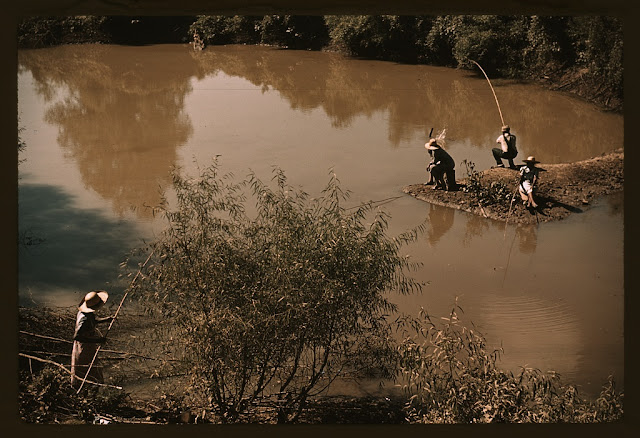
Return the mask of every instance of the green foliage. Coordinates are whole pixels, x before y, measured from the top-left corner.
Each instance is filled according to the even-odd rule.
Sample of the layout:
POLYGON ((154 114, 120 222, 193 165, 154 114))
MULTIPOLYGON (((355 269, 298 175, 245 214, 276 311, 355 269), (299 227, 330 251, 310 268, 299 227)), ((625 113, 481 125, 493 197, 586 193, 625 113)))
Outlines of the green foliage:
POLYGON ((544 72, 547 67, 570 65, 574 60, 573 50, 570 44, 565 30, 568 24, 569 17, 561 17, 531 16, 528 21, 526 29, 526 43, 522 52, 523 58, 523 63, 522 68, 544 72))
POLYGON ((44 47, 61 44, 91 42, 99 42, 108 40, 103 28, 106 18, 102 16, 72 16, 68 17, 27 17, 18 22, 17 37, 18 47, 29 47, 33 48, 44 47))
POLYGON ((452 66, 456 65, 453 53, 453 48, 455 41, 455 29, 456 25, 453 16, 439 16, 434 18, 424 17, 419 19, 417 26, 419 30, 419 36, 417 42, 420 60, 428 64, 452 66))
POLYGON ((513 188, 508 186, 500 181, 494 181, 488 184, 484 179, 484 174, 476 170, 474 163, 465 159, 462 163, 466 169, 467 179, 465 187, 463 189, 464 192, 472 194, 478 203, 483 206, 494 204, 509 204, 513 196, 513 188))
POLYGON ((78 395, 70 383, 69 374, 53 366, 45 365, 41 371, 32 373, 25 371, 20 371, 19 389, 18 396, 20 417, 23 421, 31 423, 52 423, 65 421, 71 419, 87 422, 93 422, 96 415, 100 413, 111 413, 123 406, 127 395, 122 391, 109 388, 101 388, 89 387, 78 395))
POLYGON ((173 179, 177 202, 176 209, 162 206, 168 221, 168 229, 155 244, 157 259, 137 285, 137 292, 148 308, 160 312, 167 321, 180 331, 173 336, 180 341, 178 348, 186 350, 193 390, 200 393, 225 421, 235 421, 255 404, 267 399, 276 402, 279 422, 296 421, 308 397, 323 389, 339 376, 378 366, 383 372, 392 353, 392 343, 385 315, 395 309, 384 294, 391 289, 405 294, 420 289, 422 285, 405 276, 404 272, 417 267, 398 252, 405 243, 415 239, 417 230, 393 239, 386 237, 387 216, 367 205, 348 210, 341 205, 349 194, 341 189, 334 174, 320 196, 312 199, 305 193, 288 185, 283 171, 274 169, 275 189, 264 183, 253 174, 240 183, 233 183, 230 175, 220 175, 216 161, 192 180, 174 172, 173 179), (253 215, 246 214, 246 188, 257 204, 253 215))
POLYGON ((398 320, 399 327, 403 332, 404 340, 399 347, 400 365, 399 379, 408 398, 406 409, 409 422, 417 423, 484 423, 511 422, 515 423, 600 422, 619 421, 622 416, 622 394, 616 392, 612 377, 604 388, 601 395, 595 403, 581 400, 575 387, 561 385, 559 374, 553 373, 542 374, 539 370, 523 367, 517 375, 499 369, 497 365, 502 349, 491 351, 487 346, 485 338, 472 327, 463 324, 460 318, 462 310, 456 302, 447 318, 442 318, 437 325, 429 314, 422 310, 418 318, 404 318, 398 320))
POLYGON ((260 17, 248 16, 209 16, 203 15, 198 17, 190 27, 189 30, 190 35, 197 34, 206 45, 237 44, 243 43, 250 44, 260 43, 259 24, 260 17))
POLYGON ((322 16, 271 15, 270 15, 263 17, 258 26, 260 34, 260 39, 262 43, 295 49, 321 49, 328 41, 328 34, 326 25, 322 16))
POLYGON ((329 16, 325 17, 332 45, 341 49, 352 55, 365 57, 386 59, 394 61, 414 61, 417 56, 417 22, 415 17, 409 16, 382 15, 378 16, 368 15, 348 15, 346 16, 329 16))
POLYGON ((598 16, 578 16, 572 18, 568 24, 567 34, 573 46, 577 65, 584 68, 600 82, 615 92, 618 97, 622 98, 624 68, 623 63, 623 41, 622 22, 618 17, 598 16))

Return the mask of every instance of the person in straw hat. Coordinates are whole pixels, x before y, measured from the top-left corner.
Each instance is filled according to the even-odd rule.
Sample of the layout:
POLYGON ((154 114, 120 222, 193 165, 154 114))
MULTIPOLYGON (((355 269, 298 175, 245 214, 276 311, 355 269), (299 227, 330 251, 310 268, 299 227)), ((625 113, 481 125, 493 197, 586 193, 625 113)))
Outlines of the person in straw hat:
POLYGON ((455 167, 455 163, 453 159, 437 142, 437 140, 432 138, 425 144, 425 148, 433 154, 433 158, 427 168, 436 184, 432 189, 442 189, 455 190, 456 185, 454 169, 455 167), (445 184, 444 175, 447 175, 447 184, 445 184))
MULTIPOLYGON (((113 321, 113 317, 99 318, 95 316, 95 310, 103 306, 106 302, 108 298, 108 293, 103 290, 90 291, 85 295, 79 305, 76 321, 71 361, 71 384, 76 388, 80 386, 94 357, 99 344, 103 344, 106 340, 97 328, 97 324, 113 321)), ((86 380, 102 383, 103 379, 102 368, 94 363, 86 380)))
POLYGON ((520 169, 520 173, 519 192, 524 205, 527 207, 537 208, 538 205, 534 202, 533 194, 538 180, 539 170, 535 165, 535 164, 539 163, 534 156, 529 156, 528 158, 522 161, 527 164, 520 169))
POLYGON ((492 151, 493 156, 496 162, 496 167, 505 167, 501 159, 507 159, 509 163, 509 167, 512 169, 517 169, 513 161, 518 152, 516 146, 516 135, 511 134, 509 125, 504 125, 502 128, 502 132, 496 141, 501 146, 498 148, 493 148, 492 151))

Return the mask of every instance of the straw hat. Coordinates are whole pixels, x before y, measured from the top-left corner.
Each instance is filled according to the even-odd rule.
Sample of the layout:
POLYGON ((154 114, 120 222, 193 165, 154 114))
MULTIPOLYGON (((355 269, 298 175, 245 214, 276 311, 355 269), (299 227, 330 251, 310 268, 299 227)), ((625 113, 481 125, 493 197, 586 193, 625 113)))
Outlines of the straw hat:
POLYGON ((540 162, 536 160, 534 156, 529 156, 527 159, 523 160, 524 162, 529 163, 535 164, 540 162))
POLYGON ((510 127, 509 125, 506 125, 502 126, 502 130, 503 134, 505 132, 510 132, 510 127))
POLYGON ((79 307, 79 310, 85 313, 92 312, 96 309, 105 304, 108 298, 108 292, 101 290, 97 291, 92 291, 86 294, 82 302, 79 307))
POLYGON ((425 145, 425 148, 429 150, 435 150, 440 149, 440 144, 439 146, 436 140, 436 139, 431 138, 425 145))

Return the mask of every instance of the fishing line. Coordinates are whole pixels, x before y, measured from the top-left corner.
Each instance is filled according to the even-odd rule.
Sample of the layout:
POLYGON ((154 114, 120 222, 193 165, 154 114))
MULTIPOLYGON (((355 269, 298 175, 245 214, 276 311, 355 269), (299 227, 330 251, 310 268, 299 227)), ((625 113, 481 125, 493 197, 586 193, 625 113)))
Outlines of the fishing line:
MULTIPOLYGON (((105 333, 104 337, 106 340, 106 337, 116 319, 119 312, 130 290, 134 283, 141 274, 141 271, 148 262, 155 251, 155 247, 149 254, 145 262, 141 265, 126 291, 113 317, 105 333)), ((85 382, 100 350, 103 345, 98 345, 95 353, 80 386, 77 391, 77 394, 79 394, 84 385, 85 382)))
POLYGON ((502 125, 505 125, 503 117, 497 97, 493 87, 487 75, 482 67, 476 61, 472 60, 469 60, 472 62, 476 64, 480 69, 484 75, 488 82, 494 96, 498 109, 502 123, 502 125))

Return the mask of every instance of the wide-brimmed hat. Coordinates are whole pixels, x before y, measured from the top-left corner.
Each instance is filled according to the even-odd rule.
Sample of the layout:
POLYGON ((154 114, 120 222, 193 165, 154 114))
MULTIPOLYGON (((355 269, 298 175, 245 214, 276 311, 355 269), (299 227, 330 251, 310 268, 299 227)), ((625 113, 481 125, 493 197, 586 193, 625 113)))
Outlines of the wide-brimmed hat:
POLYGON ((97 291, 92 291, 86 294, 82 302, 79 307, 79 310, 83 312, 93 312, 97 308, 105 304, 108 298, 108 292, 101 290, 97 291))
POLYGON ((534 156, 529 156, 527 159, 523 160, 524 162, 529 163, 535 164, 540 162, 536 160, 534 156))
POLYGON ((425 148, 429 150, 435 150, 440 149, 440 144, 439 146, 436 140, 436 139, 431 138, 425 145, 425 148))
POLYGON ((508 125, 503 125, 502 128, 502 132, 510 132, 510 126, 508 125))

